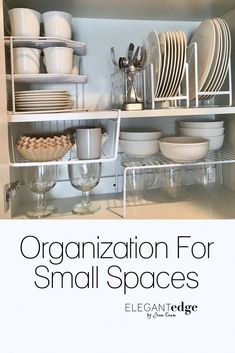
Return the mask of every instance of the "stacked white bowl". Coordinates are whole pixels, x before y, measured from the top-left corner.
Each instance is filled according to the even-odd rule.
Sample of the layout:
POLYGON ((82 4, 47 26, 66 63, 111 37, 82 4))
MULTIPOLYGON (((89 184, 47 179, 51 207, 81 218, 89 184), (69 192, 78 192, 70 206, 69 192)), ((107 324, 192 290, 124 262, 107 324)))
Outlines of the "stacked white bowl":
POLYGON ((209 150, 211 151, 220 149, 222 147, 224 140, 224 128, 223 126, 224 122, 222 121, 211 121, 213 120, 208 121, 202 120, 204 121, 179 121, 180 126, 179 131, 180 131, 180 135, 184 136, 197 137, 201 137, 205 138, 209 140, 209 150))
POLYGON ((145 130, 134 130, 132 131, 120 131, 120 136, 119 143, 120 151, 125 153, 130 156, 137 157, 143 157, 150 156, 155 154, 159 151, 159 147, 158 140, 162 136, 162 132, 158 130, 153 131, 145 130))

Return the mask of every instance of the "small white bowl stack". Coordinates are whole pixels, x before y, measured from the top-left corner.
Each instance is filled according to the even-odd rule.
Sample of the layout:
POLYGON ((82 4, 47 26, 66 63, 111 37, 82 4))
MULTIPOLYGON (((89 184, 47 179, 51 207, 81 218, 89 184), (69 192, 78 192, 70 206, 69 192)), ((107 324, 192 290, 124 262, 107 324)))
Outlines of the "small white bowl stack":
POLYGON ((224 128, 223 126, 224 122, 222 121, 179 121, 180 129, 179 127, 180 135, 182 136, 197 137, 201 137, 205 138, 209 140, 209 151, 219 150, 222 146, 224 141, 224 128))
POLYGON ((136 130, 134 131, 120 131, 120 136, 119 143, 120 151, 123 152, 129 156, 136 157, 143 157, 150 156, 156 154, 159 150, 159 145, 158 140, 162 135, 162 131, 152 131, 136 130))

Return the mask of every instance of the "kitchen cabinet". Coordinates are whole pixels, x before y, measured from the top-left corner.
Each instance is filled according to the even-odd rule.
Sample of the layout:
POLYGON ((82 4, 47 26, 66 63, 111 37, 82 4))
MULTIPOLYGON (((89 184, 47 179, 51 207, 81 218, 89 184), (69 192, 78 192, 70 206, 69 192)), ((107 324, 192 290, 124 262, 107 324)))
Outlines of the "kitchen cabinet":
MULTIPOLYGON (((110 89, 110 75, 113 70, 110 54, 110 47, 114 46, 118 56, 126 55, 126 51, 129 43, 133 42, 137 45, 141 45, 152 29, 159 31, 168 30, 183 30, 189 39, 200 22, 207 17, 222 16, 226 19, 231 29, 233 44, 235 39, 235 30, 233 20, 235 13, 233 1, 214 1, 209 4, 199 0, 195 2, 185 1, 179 2, 171 1, 165 2, 148 0, 144 2, 133 0, 124 4, 106 0, 98 1, 70 0, 65 3, 58 1, 47 1, 8 0, 0 3, 7 21, 7 9, 15 7, 28 7, 43 12, 50 10, 58 10, 70 12, 73 16, 73 40, 86 43, 87 53, 83 56, 81 65, 83 73, 88 77, 87 83, 80 85, 77 93, 84 102, 84 106, 89 112, 81 112, 31 114, 17 114, 7 113, 7 106, 5 76, 5 62, 3 34, 3 18, 1 28, 1 89, 3 93, 1 97, 1 128, 0 132, 2 145, 0 154, 1 172, 0 193, 3 199, 3 191, 7 183, 22 179, 22 168, 11 167, 9 174, 10 161, 8 149, 11 144, 7 140, 7 132, 13 125, 14 131, 49 131, 57 126, 72 127, 78 125, 80 120, 105 119, 111 108, 110 89)), ((190 204, 186 201, 163 203, 154 203, 154 197, 150 205, 144 204, 131 208, 128 218, 235 218, 235 184, 234 179, 235 163, 229 163, 222 167, 223 171, 223 186, 219 185, 214 194, 218 195, 219 205, 214 212, 211 208, 215 203, 213 197, 202 198, 194 202, 190 200, 190 204), (229 204, 229 209, 226 214, 220 204, 229 204)), ((162 129, 165 135, 172 135, 176 133, 176 121, 190 117, 209 117, 225 121, 226 133, 225 145, 234 150, 235 118, 235 105, 230 106, 188 108, 175 108, 126 112, 121 112, 121 127, 150 127, 162 129)), ((90 217, 101 218, 120 218, 122 214, 122 202, 120 196, 116 198, 116 193, 122 191, 122 171, 117 161, 111 161, 104 164, 101 181, 95 191, 94 197, 100 199, 103 206, 101 211, 90 217)), ((78 193, 70 187, 66 166, 60 166, 60 180, 50 194, 50 198, 58 200, 59 218, 73 217, 68 212, 78 193), (64 209, 60 208, 63 199, 64 209)), ((24 203, 31 202, 31 195, 24 187, 20 187, 17 192, 17 196, 11 201, 12 209, 5 214, 3 200, 0 205, 0 218, 20 216, 24 203)), ((51 88, 55 86, 47 83, 39 85, 35 83, 32 87, 51 88)), ((160 191, 156 189, 152 194, 160 191)))

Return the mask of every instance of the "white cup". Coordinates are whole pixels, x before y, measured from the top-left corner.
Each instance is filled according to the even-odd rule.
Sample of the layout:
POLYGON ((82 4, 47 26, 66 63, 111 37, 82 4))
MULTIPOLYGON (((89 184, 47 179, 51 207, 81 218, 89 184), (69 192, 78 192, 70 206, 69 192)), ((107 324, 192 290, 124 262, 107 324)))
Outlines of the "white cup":
POLYGON ((107 141, 108 137, 106 133, 101 134, 103 133, 102 132, 101 128, 96 128, 93 127, 89 128, 80 128, 76 130, 76 142, 77 154, 78 158, 84 160, 95 159, 99 159, 101 156, 101 151, 103 144, 107 141))
POLYGON ((43 17, 45 36, 48 37, 58 37, 66 39, 71 39, 71 29, 72 17, 69 13, 57 11, 50 11, 45 13, 41 16, 43 17))
POLYGON ((79 75, 80 73, 80 57, 76 55, 74 55, 73 58, 73 67, 71 73, 71 74, 75 75, 79 75))
POLYGON ((38 12, 34 10, 26 8, 14 8, 8 11, 8 12, 10 20, 11 30, 11 36, 32 37, 36 37, 40 36, 40 28, 41 14, 38 12))
POLYGON ((73 66, 73 50, 72 48, 62 47, 51 47, 43 49, 44 55, 45 53, 44 63, 46 67, 47 73, 66 74, 71 74, 73 66))
POLYGON ((20 48, 13 48, 14 71, 15 74, 38 74, 40 70, 40 52, 42 52, 38 49, 34 48, 18 47, 20 48))

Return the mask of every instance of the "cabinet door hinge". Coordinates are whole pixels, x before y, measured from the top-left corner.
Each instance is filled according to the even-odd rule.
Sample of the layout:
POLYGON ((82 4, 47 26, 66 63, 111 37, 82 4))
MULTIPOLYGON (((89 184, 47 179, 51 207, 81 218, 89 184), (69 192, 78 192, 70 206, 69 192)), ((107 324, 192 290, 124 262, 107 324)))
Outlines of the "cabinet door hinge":
POLYGON ((17 179, 17 181, 11 183, 4 186, 4 209, 6 213, 9 210, 10 206, 10 202, 11 198, 15 196, 16 194, 16 192, 20 185, 20 183, 17 179))

